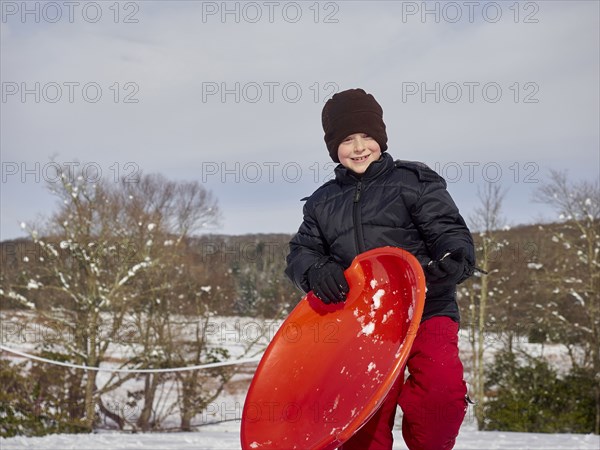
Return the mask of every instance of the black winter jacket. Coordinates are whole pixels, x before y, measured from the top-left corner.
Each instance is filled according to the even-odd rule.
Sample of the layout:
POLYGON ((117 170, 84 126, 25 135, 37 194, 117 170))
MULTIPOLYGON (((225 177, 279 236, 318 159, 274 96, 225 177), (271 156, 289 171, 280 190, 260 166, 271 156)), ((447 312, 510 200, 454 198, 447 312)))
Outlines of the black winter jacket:
MULTIPOLYGON (((447 252, 461 247, 465 248, 470 265, 466 268, 463 280, 471 274, 475 260, 472 236, 446 188, 446 184, 442 177, 421 162, 396 161, 387 153, 383 153, 380 159, 372 163, 361 177, 339 164, 335 170, 335 179, 324 184, 308 198, 303 210, 304 218, 299 230, 290 242, 290 252, 287 258, 286 274, 299 289, 308 293, 307 270, 325 256, 331 256, 346 269, 357 254, 382 246, 395 246, 408 251, 415 256, 424 268, 432 260, 438 260, 447 252)), ((456 300, 456 286, 428 285, 422 321, 434 316, 447 316, 458 322, 459 312, 456 300)))

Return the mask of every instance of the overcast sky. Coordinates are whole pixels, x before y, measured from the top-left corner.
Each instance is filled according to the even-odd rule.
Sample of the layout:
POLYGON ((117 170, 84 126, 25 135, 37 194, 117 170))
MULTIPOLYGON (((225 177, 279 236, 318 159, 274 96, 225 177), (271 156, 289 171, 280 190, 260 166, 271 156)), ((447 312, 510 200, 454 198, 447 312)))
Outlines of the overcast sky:
POLYGON ((99 175, 112 182, 116 177, 158 172, 172 179, 199 180, 217 196, 223 215, 222 225, 210 232, 230 234, 296 232, 302 217, 300 199, 314 191, 334 169, 324 145, 320 119, 323 102, 337 90, 360 87, 375 95, 382 106, 388 130, 389 151, 394 158, 423 161, 443 174, 463 215, 468 218, 477 203, 477 187, 490 180, 508 188, 503 213, 511 225, 554 219, 550 210, 530 202, 533 190, 547 177, 549 169, 567 170, 574 181, 599 177, 599 1, 478 2, 211 2, 189 1, 77 2, 40 2, 2 1, 1 42, 1 240, 25 235, 18 225, 50 212, 56 203, 44 187, 54 174, 50 162, 85 166, 90 179, 99 175))

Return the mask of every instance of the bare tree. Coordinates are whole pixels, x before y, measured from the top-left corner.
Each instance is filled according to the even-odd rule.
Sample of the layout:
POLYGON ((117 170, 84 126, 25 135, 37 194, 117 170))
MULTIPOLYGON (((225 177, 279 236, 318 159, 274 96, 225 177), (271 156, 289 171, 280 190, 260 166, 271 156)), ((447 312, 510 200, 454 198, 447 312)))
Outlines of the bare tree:
POLYGON ((469 309, 470 317, 470 341, 472 352, 472 377, 475 396, 478 402, 475 413, 479 429, 483 429, 485 392, 484 390, 485 380, 484 359, 486 326, 488 322, 487 313, 487 304, 491 289, 490 284, 490 277, 496 276, 497 270, 492 268, 493 254, 498 244, 495 234, 505 224, 501 214, 502 203, 506 193, 499 184, 488 183, 482 188, 478 186, 478 196, 480 203, 470 218, 473 229, 479 234, 479 245, 476 249, 478 264, 487 275, 481 277, 478 282, 472 282, 473 290, 469 293, 470 305, 469 309))
MULTIPOLYGON (((220 218, 216 201, 198 182, 172 182, 159 175, 147 175, 132 183, 91 182, 83 174, 60 172, 58 183, 49 184, 51 191, 59 200, 57 211, 40 230, 29 228, 30 235, 40 252, 42 264, 23 272, 27 275, 23 284, 4 287, 0 293, 29 307, 67 331, 59 342, 45 343, 46 346, 56 346, 67 354, 71 362, 97 368, 106 360, 110 346, 121 341, 125 333, 134 330, 141 335, 142 329, 135 330, 131 318, 136 306, 173 287, 161 277, 156 276, 158 270, 181 256, 180 247, 190 234, 215 223, 220 218), (34 302, 28 293, 46 293, 34 302)), ((119 386, 133 376, 113 376, 102 386, 97 386, 97 371, 89 370, 85 374, 84 389, 85 425, 91 430, 95 417, 95 408, 101 395, 119 386)), ((135 356, 125 363, 143 367, 148 361, 135 356)))
POLYGON ((558 231, 553 235, 549 244, 559 247, 556 270, 543 270, 543 279, 552 289, 551 298, 545 308, 540 308, 540 319, 557 340, 566 344, 574 366, 578 366, 591 371, 596 377, 596 388, 594 393, 596 405, 595 434, 600 434, 600 226, 600 186, 598 178, 593 182, 570 182, 565 172, 551 171, 548 181, 539 186, 534 195, 534 201, 551 206, 557 214, 560 221, 558 231))

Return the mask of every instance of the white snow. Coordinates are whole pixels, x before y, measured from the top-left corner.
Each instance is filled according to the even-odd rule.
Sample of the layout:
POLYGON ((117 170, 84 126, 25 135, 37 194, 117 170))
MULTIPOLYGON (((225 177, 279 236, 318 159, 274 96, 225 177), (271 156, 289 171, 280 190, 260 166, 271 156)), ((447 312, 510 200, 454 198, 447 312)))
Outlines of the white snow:
POLYGON ((386 313, 385 313, 382 319, 382 323, 386 323, 386 322, 390 316, 392 316, 394 314, 394 310, 392 309, 391 309, 386 313))
POLYGON ((374 322, 370 322, 362 328, 361 332, 366 335, 371 335, 374 331, 375 327, 375 323, 374 322))
POLYGON ((542 268, 543 266, 543 264, 539 263, 528 263, 527 266, 527 268, 535 270, 538 270, 542 268))
POLYGON ((31 309, 35 309, 35 303, 31 302, 26 298, 22 295, 12 291, 5 292, 1 287, 0 290, 0 295, 4 295, 8 297, 18 301, 24 305, 31 309))
POLYGON ((380 289, 372 296, 373 302, 372 309, 376 310, 377 309, 381 306, 381 299, 384 294, 385 294, 385 290, 381 289, 380 289))
MULTIPOLYGON (((109 432, 73 435, 61 434, 30 438, 18 437, 0 440, 0 447, 4 450, 22 449, 51 450, 73 449, 80 450, 115 449, 113 450, 138 449, 188 450, 237 450, 241 448, 239 440, 240 421, 232 421, 214 425, 204 426, 198 432, 180 433, 142 433, 132 434, 109 432)), ((541 450, 558 449, 597 450, 600 446, 600 437, 595 435, 526 433, 506 432, 476 432, 473 422, 467 422, 463 426, 456 442, 455 450, 478 449, 524 449, 541 450)), ((407 450, 402 438, 400 429, 395 429, 393 450, 407 450)), ((259 443, 252 443, 250 448, 258 448, 259 443)), ((400 420, 396 420, 396 427, 399 427, 400 420)))
POLYGON ((585 302, 582 296, 578 293, 574 291, 571 291, 570 293, 578 302, 581 306, 585 306, 585 302))
POLYGON ((68 288, 69 290, 70 286, 67 282, 62 272, 59 272, 59 276, 62 284, 67 290, 68 288))
POLYGON ((35 280, 31 279, 28 281, 27 288, 28 289, 38 289, 42 286, 41 283, 40 283, 35 280))
POLYGON ((332 411, 336 409, 337 409, 339 403, 340 397, 340 395, 338 394, 335 399, 332 408, 329 410, 332 411))
POLYGON ((143 268, 149 267, 151 265, 149 262, 145 261, 137 264, 132 267, 124 277, 120 280, 119 279, 118 285, 121 286, 124 284, 132 277, 136 274, 136 272, 143 268))

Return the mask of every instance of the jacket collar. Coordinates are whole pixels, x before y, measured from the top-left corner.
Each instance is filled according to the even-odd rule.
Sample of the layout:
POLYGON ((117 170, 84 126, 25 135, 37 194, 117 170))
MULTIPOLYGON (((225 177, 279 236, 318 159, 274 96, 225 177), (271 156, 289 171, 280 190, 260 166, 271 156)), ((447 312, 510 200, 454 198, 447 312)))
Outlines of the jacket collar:
POLYGON ((343 184, 355 184, 359 181, 368 181, 376 178, 394 167, 394 160, 387 152, 383 152, 379 160, 372 162, 362 176, 359 176, 352 171, 340 164, 334 169, 336 180, 343 184))

